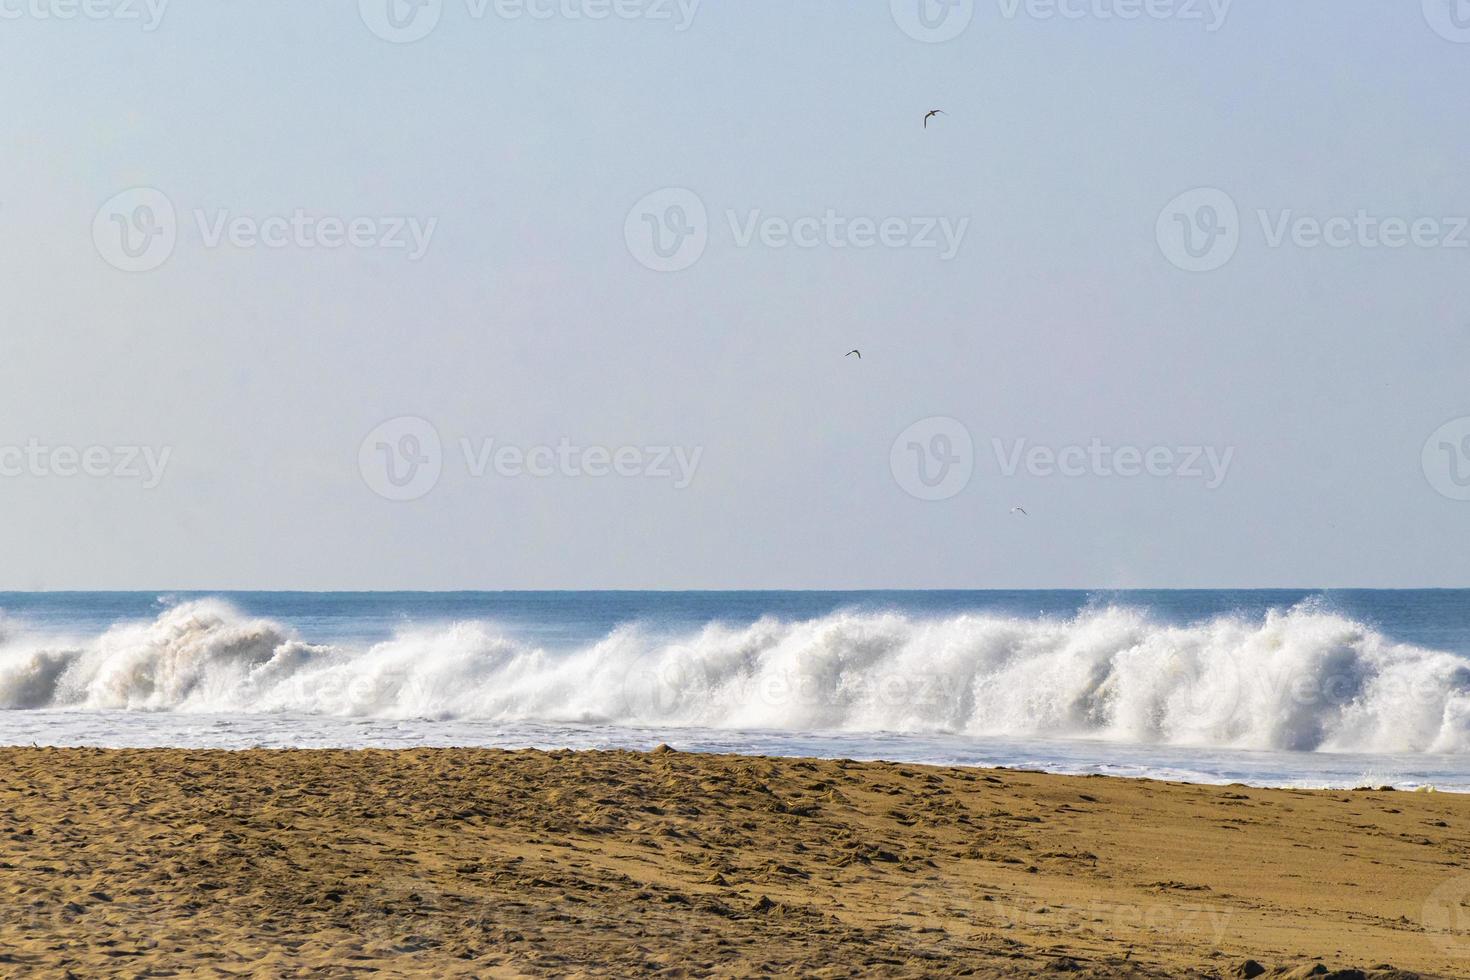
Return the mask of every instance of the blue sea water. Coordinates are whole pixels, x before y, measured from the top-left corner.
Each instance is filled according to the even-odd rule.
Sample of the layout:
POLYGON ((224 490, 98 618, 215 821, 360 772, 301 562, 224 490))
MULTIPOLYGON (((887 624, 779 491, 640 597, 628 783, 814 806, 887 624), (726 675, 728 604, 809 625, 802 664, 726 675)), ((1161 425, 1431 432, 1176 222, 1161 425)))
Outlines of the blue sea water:
POLYGON ((459 745, 646 748, 660 741, 695 750, 883 758, 1276 785, 1398 785, 1470 790, 1470 590, 1141 591, 293 593, 0 593, 0 744, 271 746, 459 745))
POLYGON ((101 631, 122 621, 151 619, 165 609, 191 600, 220 599, 247 615, 272 618, 289 625, 311 642, 372 641, 386 639, 405 624, 433 625, 469 620, 497 621, 523 635, 558 645, 592 642, 628 623, 658 624, 672 630, 696 628, 713 621, 747 625, 769 615, 792 620, 815 619, 842 611, 900 613, 915 617, 937 617, 967 613, 1067 617, 1110 604, 1148 610, 1161 622, 1188 624, 1227 614, 1257 616, 1310 603, 1366 624, 1397 640, 1470 655, 1470 589, 1462 590, 1131 590, 733 591, 281 592, 0 592, 0 614, 43 629, 101 631))

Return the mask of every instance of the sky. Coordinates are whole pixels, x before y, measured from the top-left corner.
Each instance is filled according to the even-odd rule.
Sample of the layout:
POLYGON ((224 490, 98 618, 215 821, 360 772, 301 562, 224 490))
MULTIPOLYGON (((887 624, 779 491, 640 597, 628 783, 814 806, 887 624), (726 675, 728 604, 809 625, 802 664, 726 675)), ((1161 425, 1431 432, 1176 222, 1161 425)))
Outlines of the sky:
POLYGON ((1465 586, 1470 563, 1470 198, 1470 4, 1452 0, 930 0, 701 3, 685 0, 259 0, 246 4, 108 0, 0 0, 0 283, 0 589, 1015 588, 1465 586))

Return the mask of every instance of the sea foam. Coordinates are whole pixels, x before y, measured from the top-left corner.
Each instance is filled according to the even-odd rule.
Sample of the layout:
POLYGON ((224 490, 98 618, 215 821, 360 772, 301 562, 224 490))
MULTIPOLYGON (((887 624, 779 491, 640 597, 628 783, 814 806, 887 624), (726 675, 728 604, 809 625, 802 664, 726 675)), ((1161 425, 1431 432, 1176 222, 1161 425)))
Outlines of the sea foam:
POLYGON ((245 616, 221 600, 177 604, 150 621, 120 623, 84 641, 50 641, 0 623, 0 708, 240 714, 309 714, 353 718, 540 722, 796 732, 815 731, 1105 739, 1118 742, 1283 750, 1389 753, 1461 752, 1470 747, 1470 662, 1457 655, 1394 642, 1369 626, 1307 604, 1254 617, 1221 616, 1186 625, 1160 623, 1140 609, 1104 607, 1062 618, 969 614, 927 619, 892 613, 839 613, 796 622, 771 618, 740 626, 714 622, 674 639, 630 623, 572 651, 547 651, 483 620, 406 628, 376 645, 308 644, 279 622, 245 616))

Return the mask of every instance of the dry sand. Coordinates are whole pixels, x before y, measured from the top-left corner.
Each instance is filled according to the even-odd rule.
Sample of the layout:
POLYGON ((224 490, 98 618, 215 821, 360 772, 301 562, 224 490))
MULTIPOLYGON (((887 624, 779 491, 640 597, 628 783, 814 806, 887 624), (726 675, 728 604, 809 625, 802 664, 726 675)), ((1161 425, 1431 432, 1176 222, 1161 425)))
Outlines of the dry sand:
POLYGON ((1470 909, 1470 797, 1424 793, 1271 791, 918 766, 678 754, 497 752, 477 750, 209 752, 0 749, 0 976, 60 976, 645 975, 1247 976, 1253 959, 1272 975, 1362 969, 1366 975, 1470 976, 1470 909))

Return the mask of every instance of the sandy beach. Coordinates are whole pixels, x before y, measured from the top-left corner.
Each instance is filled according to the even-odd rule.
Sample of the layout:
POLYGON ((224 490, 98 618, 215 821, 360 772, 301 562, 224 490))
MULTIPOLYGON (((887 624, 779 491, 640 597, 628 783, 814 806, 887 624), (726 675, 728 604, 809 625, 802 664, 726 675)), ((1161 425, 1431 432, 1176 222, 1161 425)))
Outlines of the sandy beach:
POLYGON ((1265 790, 891 764, 652 753, 501 752, 484 750, 246 751, 5 749, 0 767, 0 972, 12 976, 708 975, 1235 976, 1463 976, 1470 972, 1470 935, 1457 923, 1470 891, 1470 797, 1431 793, 1265 790))

